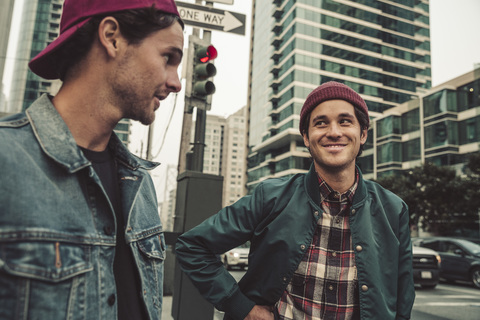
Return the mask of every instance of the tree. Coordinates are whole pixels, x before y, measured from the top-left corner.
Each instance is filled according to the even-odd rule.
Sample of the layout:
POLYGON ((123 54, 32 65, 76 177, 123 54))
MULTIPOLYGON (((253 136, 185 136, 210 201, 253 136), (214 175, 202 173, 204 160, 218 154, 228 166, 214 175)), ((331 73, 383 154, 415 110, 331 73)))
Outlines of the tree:
POLYGON ((463 211, 468 213, 468 215, 472 216, 476 216, 480 219, 480 157, 480 153, 475 153, 470 156, 468 160, 464 169, 464 174, 463 179, 464 181, 463 190, 465 194, 465 201, 463 201, 462 206, 463 211))
POLYGON ((478 160, 473 159, 471 171, 469 175, 472 179, 459 178, 453 169, 446 167, 440 167, 431 163, 427 163, 402 174, 378 179, 378 183, 395 193, 405 201, 409 207, 411 225, 417 225, 427 231, 440 235, 451 234, 456 230, 469 226, 476 222, 478 206, 473 200, 479 201, 480 179, 473 179, 480 176, 480 168, 478 160))

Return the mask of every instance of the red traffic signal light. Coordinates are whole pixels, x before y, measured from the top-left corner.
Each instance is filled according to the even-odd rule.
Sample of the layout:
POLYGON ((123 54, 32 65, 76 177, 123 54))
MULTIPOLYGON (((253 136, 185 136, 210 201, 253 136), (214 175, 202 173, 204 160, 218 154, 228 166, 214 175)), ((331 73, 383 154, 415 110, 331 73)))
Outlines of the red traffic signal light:
POLYGON ((200 62, 205 63, 214 60, 217 56, 217 52, 216 48, 212 45, 208 45, 210 46, 200 47, 195 51, 196 57, 200 62))

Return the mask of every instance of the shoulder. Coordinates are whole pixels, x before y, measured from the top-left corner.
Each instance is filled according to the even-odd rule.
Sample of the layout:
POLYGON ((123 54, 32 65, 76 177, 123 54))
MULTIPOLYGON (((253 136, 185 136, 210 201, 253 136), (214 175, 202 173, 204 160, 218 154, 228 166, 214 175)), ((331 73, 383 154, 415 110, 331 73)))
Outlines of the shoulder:
POLYGON ((27 117, 25 113, 18 113, 16 114, 12 114, 5 117, 0 118, 0 128, 1 132, 5 132, 4 129, 13 129, 22 127, 28 124, 29 123, 29 119, 27 117))
POLYGON ((20 138, 26 134, 31 136, 31 130, 24 130, 31 123, 25 114, 26 113, 16 113, 18 114, 13 114, 6 117, 0 118, 0 146, 3 148, 7 147, 12 148, 15 143, 19 140, 24 140, 20 138))
POLYGON ((295 174, 294 176, 275 178, 270 178, 263 181, 259 183, 255 190, 258 189, 269 190, 275 190, 288 189, 291 187, 296 187, 303 184, 304 179, 306 174, 300 173, 302 174, 295 174))
POLYGON ((398 196, 389 190, 384 188, 379 184, 373 181, 368 180, 364 180, 364 184, 368 195, 373 198, 375 198, 377 202, 386 203, 403 207, 407 207, 406 206, 405 202, 398 196))

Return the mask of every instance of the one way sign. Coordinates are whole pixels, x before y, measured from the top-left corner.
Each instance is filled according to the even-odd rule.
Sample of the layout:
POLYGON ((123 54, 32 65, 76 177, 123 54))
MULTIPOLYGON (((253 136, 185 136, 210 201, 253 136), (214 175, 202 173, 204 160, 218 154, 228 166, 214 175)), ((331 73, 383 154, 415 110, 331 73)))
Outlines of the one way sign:
POLYGON ((176 3, 180 16, 185 24, 204 29, 216 31, 220 31, 238 34, 241 35, 245 35, 245 26, 246 16, 243 14, 222 10, 212 8, 194 4, 176 1, 176 3))

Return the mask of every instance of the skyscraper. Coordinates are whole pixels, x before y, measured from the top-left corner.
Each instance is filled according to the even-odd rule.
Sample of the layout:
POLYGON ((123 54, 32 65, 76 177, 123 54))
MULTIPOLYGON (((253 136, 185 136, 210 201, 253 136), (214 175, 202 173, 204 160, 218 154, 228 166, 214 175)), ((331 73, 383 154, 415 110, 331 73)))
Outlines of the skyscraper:
POLYGON ((378 116, 384 111, 408 100, 431 87, 430 43, 429 28, 429 0, 404 0, 398 1, 368 0, 353 1, 345 0, 287 0, 253 1, 252 44, 250 66, 248 108, 249 116, 248 189, 252 188, 262 180, 269 177, 287 176, 307 170, 311 161, 298 130, 300 110, 308 93, 322 83, 333 80, 345 83, 361 94, 366 101, 372 117, 378 116))
POLYGON ((25 109, 43 93, 56 93, 60 85, 59 79, 54 81, 44 79, 31 72, 28 67, 28 62, 58 36, 59 32, 61 13, 64 0, 24 0, 23 10, 20 18, 21 20, 20 35, 15 58, 15 63, 9 100, 9 112, 19 112, 25 109))
POLYGON ((12 17, 14 5, 14 0, 5 0, 0 3, 0 112, 6 110, 4 107, 5 99, 3 86, 3 82, 4 70, 7 59, 7 50, 9 38, 12 17))
POLYGON ((245 138, 246 134, 245 119, 245 106, 226 118, 221 116, 213 115, 207 115, 206 124, 203 172, 209 174, 220 175, 224 176, 222 203, 225 206, 232 204, 244 195, 245 176, 244 172, 245 152, 245 138))

